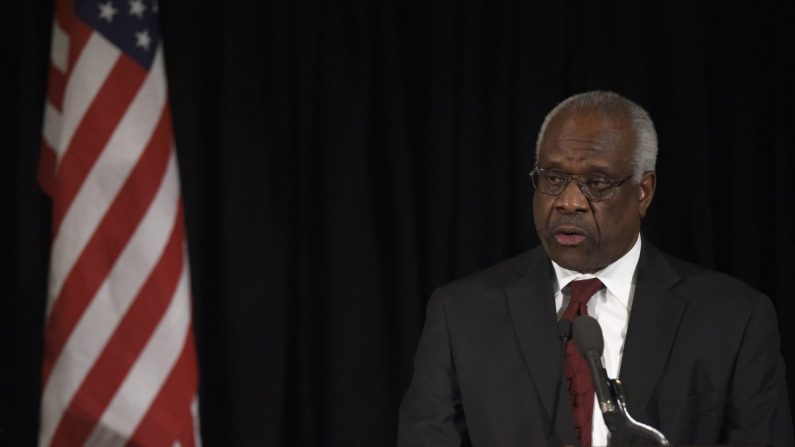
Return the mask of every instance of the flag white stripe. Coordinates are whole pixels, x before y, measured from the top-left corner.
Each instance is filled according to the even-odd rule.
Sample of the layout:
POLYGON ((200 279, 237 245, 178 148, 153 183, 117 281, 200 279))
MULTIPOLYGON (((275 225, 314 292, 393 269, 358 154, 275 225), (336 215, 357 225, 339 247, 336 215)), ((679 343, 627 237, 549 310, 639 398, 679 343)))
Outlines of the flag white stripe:
POLYGON ((56 362, 43 392, 42 405, 47 410, 43 414, 41 434, 43 440, 49 442, 63 413, 71 401, 135 297, 162 254, 175 221, 179 197, 178 169, 175 156, 172 150, 167 170, 153 202, 114 266, 69 338, 56 362))
POLYGON ((48 99, 45 103, 44 120, 44 124, 42 132, 44 140, 50 148, 55 149, 59 143, 61 128, 61 114, 52 104, 48 99))
POLYGON ((198 447, 202 447, 200 429, 199 402, 198 395, 195 395, 192 402, 191 407, 191 413, 193 417, 194 425, 193 423, 195 446, 198 447))
POLYGON ((60 293, 65 279, 93 234, 146 146, 158 122, 166 100, 166 87, 163 64, 162 51, 158 50, 151 70, 144 83, 112 135, 110 140, 86 178, 63 219, 60 228, 70 228, 68 235, 58 229, 52 247, 52 256, 47 313, 48 317, 53 301, 60 293))
MULTIPOLYGON (((94 431, 99 433, 110 430, 128 439, 146 414, 179 357, 186 341, 191 315, 189 294, 187 257, 183 262, 183 268, 177 289, 163 318, 113 399, 94 431)), ((105 445, 93 443, 95 436, 93 432, 85 445, 105 445)))
POLYGON ((58 144, 53 147, 60 161, 85 113, 113 67, 120 55, 119 49, 109 42, 106 38, 95 32, 91 34, 76 62, 74 68, 69 75, 65 89, 62 107, 63 111, 61 137, 58 144))
POLYGON ((50 59, 53 66, 60 72, 65 74, 68 68, 68 60, 70 37, 58 24, 56 19, 54 21, 50 55, 50 59))

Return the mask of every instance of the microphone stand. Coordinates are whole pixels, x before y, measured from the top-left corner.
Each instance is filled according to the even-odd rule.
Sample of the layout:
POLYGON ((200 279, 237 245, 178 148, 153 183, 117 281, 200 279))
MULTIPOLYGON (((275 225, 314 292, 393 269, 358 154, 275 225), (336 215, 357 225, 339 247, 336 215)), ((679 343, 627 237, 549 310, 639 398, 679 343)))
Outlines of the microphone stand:
MULTIPOLYGON (((611 394, 620 414, 624 427, 642 436, 652 439, 656 445, 667 446, 672 446, 667 439, 660 431, 646 424, 636 421, 629 413, 627 409, 626 398, 622 382, 618 379, 608 379, 611 394)), ((611 434, 613 431, 613 427, 610 427, 611 434)))
POLYGON ((565 355, 567 342, 572 339, 572 323, 568 320, 562 319, 558 321, 558 330, 561 346, 562 354, 560 358, 561 373, 558 377, 555 393, 549 430, 548 439, 550 447, 556 447, 562 445, 560 440, 555 440, 556 425, 559 408, 561 389, 563 386, 563 377, 565 374, 565 355))

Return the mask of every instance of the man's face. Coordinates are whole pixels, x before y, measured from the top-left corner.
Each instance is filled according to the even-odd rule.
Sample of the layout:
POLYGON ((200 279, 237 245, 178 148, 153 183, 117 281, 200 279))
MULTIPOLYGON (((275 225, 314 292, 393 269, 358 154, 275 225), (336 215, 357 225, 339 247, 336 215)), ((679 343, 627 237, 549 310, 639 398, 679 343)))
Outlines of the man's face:
MULTIPOLYGON (((542 245, 551 259, 565 268, 582 272, 596 272, 620 258, 633 246, 639 233, 641 220, 651 202, 655 186, 655 173, 646 173, 638 185, 629 180, 617 188, 613 197, 604 201, 588 201, 573 179, 557 197, 535 191, 533 201, 534 222, 542 245)), ((632 174, 632 160, 635 143, 634 131, 627 120, 605 117, 594 111, 564 111, 556 116, 548 125, 539 153, 538 168, 578 175, 601 175, 618 181, 632 174)))

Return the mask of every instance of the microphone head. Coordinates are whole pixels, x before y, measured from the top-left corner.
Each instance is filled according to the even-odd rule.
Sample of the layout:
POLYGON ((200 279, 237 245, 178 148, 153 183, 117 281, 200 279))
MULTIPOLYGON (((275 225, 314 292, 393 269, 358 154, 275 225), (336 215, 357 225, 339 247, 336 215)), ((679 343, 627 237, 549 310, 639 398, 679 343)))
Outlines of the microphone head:
POLYGON ((573 338, 576 346, 579 353, 584 357, 586 352, 595 351, 601 357, 604 346, 604 340, 601 328, 595 319, 587 315, 581 315, 573 322, 573 338))
POLYGON ((572 337, 572 322, 567 319, 560 319, 558 322, 558 333, 560 338, 564 338, 566 340, 570 340, 572 337))

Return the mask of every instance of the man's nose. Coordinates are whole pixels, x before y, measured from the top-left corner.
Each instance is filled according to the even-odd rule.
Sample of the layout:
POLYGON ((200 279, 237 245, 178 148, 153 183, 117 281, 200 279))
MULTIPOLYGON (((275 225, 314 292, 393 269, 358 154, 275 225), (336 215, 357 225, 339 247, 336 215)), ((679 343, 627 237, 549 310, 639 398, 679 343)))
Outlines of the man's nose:
POLYGON ((557 197, 555 204, 556 209, 568 213, 572 213, 586 211, 590 209, 588 200, 581 190, 578 184, 574 179, 570 179, 570 180, 564 189, 557 197))

